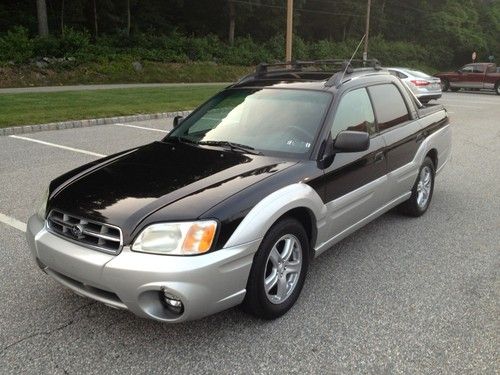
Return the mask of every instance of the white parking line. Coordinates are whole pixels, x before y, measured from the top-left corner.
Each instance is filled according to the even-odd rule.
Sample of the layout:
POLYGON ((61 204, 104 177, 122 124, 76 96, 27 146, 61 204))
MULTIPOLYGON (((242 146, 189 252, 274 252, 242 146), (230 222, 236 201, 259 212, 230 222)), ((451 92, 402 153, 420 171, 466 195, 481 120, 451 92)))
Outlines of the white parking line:
POLYGON ((152 128, 126 124, 117 123, 111 125, 126 127, 139 129, 153 131, 165 133, 169 133, 169 131, 165 130, 158 129, 152 128))
POLYGON ((18 220, 5 215, 1 213, 0 214, 0 222, 8 225, 25 233, 27 228, 26 224, 18 220))
POLYGON ((84 150, 70 147, 56 144, 39 140, 31 138, 13 135, 10 135, 9 137, 37 143, 45 145, 62 149, 80 153, 93 156, 99 157, 103 157, 107 156, 107 155, 96 153, 89 151, 84 150))
POLYGON ((496 102, 494 101, 477 101, 464 99, 460 99, 458 100, 446 98, 447 99, 442 100, 442 102, 449 102, 453 104, 477 104, 488 105, 492 105, 500 103, 500 100, 496 102))

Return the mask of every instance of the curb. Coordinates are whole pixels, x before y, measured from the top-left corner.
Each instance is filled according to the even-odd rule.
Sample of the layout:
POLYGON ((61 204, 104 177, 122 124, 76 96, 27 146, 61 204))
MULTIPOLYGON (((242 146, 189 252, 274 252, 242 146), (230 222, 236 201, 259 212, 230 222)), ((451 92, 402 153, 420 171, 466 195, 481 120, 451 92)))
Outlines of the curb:
POLYGON ((90 127, 94 126, 121 123, 152 120, 172 118, 176 116, 188 116, 192 111, 177 111, 175 112, 170 112, 125 116, 105 118, 78 120, 74 120, 62 122, 43 124, 30 125, 0 128, 0 136, 4 136, 30 133, 53 130, 59 130, 77 128, 90 127))

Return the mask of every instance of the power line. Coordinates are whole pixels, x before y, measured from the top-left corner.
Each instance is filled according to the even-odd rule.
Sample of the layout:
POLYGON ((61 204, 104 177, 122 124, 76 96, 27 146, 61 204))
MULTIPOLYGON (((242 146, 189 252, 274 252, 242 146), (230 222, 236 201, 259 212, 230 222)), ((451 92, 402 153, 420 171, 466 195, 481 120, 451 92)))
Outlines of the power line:
MULTIPOLYGON (((330 15, 337 16, 344 16, 358 18, 362 18, 360 19, 366 18, 364 14, 362 15, 350 13, 341 13, 310 9, 304 8, 296 8, 295 11, 298 12, 302 12, 309 13, 330 15)), ((261 3, 254 3, 250 1, 238 0, 232 0, 233 2, 248 5, 260 7, 264 7, 283 10, 286 10, 286 7, 278 5, 274 5, 261 3)), ((386 19, 382 19, 382 17, 374 18, 372 15, 372 19, 379 21, 382 20, 384 22, 399 26, 406 26, 407 24, 402 22, 398 22, 391 20, 386 19)), ((327 2, 333 2, 329 0, 320 0, 327 2)))
MULTIPOLYGON (((300 12, 302 12, 324 14, 339 16, 361 17, 361 18, 365 17, 363 15, 359 15, 350 13, 341 13, 333 12, 303 8, 296 8, 295 11, 300 12)), ((238 3, 254 6, 266 7, 270 8, 286 10, 286 7, 277 5, 273 5, 260 3, 259 4, 250 2, 251 1, 236 0, 232 0, 233 2, 238 3)))

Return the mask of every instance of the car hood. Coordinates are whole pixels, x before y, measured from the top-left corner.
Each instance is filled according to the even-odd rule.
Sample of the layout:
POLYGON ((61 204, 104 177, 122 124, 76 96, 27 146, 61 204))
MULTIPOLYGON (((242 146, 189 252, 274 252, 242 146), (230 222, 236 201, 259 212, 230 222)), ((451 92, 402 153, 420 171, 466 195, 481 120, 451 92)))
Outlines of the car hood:
POLYGON ((195 219, 215 205, 241 190, 297 163, 296 162, 274 157, 244 154, 212 147, 202 147, 181 143, 156 142, 127 152, 115 158, 107 159, 101 163, 94 163, 89 168, 83 169, 54 188, 48 203, 48 210, 55 209, 80 217, 119 226, 126 236, 149 215, 174 202, 192 195, 201 196, 205 199, 196 199, 196 205, 190 205, 188 199, 176 217, 178 221, 195 219))

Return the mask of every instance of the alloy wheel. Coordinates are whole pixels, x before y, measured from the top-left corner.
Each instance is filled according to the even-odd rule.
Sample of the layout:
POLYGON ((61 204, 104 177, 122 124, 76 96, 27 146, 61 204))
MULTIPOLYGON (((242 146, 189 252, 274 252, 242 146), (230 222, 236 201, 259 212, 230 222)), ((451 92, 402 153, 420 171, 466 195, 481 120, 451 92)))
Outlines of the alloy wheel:
POLYGON ((264 286, 267 298, 272 304, 281 304, 292 294, 299 281, 300 274, 302 269, 302 250, 299 239, 291 234, 286 234, 279 239, 274 245, 269 255, 266 263, 266 267, 264 275, 264 286))
POLYGON ((417 186, 417 203, 420 209, 424 209, 428 203, 431 192, 432 186, 432 172, 430 166, 424 166, 420 172, 419 179, 417 186))

